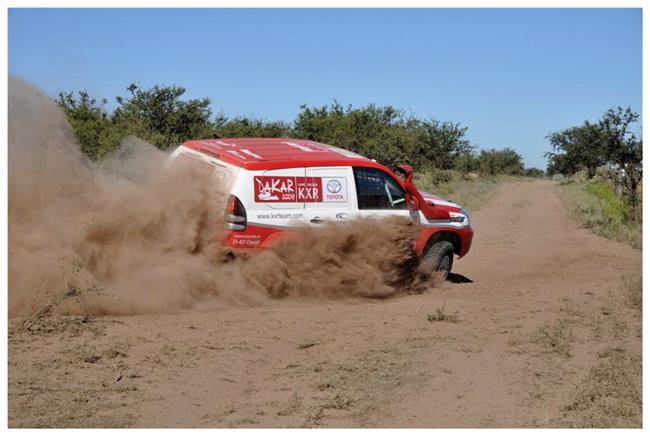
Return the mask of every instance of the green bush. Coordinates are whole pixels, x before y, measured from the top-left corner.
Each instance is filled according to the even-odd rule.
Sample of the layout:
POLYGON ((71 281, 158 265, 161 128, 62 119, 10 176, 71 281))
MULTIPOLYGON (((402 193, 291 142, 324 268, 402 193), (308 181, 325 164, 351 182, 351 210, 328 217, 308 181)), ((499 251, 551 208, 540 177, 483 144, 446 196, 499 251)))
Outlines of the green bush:
POLYGON ((432 186, 438 186, 441 184, 461 180, 463 176, 458 172, 454 170, 444 170, 434 169, 428 173, 430 178, 432 186))
POLYGON ((524 167, 522 158, 517 152, 510 148, 505 148, 501 150, 491 149, 481 151, 478 157, 479 169, 482 175, 487 176, 494 176, 499 174, 514 175, 524 175, 524 167))
POLYGON ((641 224, 635 222, 628 217, 633 213, 624 202, 618 198, 611 185, 600 181, 572 179, 561 184, 562 197, 565 202, 585 227, 604 237, 625 242, 636 248, 642 248, 642 229, 641 224))
MULTIPOLYGON (((130 135, 136 136, 164 150, 175 146, 189 139, 229 137, 294 137, 332 144, 361 154, 393 168, 400 163, 408 163, 418 170, 430 170, 431 184, 436 185, 453 182, 457 174, 479 171, 480 159, 466 137, 467 128, 453 122, 418 118, 392 106, 379 106, 371 104, 359 108, 345 107, 337 102, 319 107, 301 106, 294 122, 270 121, 248 117, 229 118, 220 113, 213 118, 209 98, 184 99, 186 90, 178 86, 154 86, 148 90, 131 83, 127 89, 129 93, 126 97, 116 96, 117 108, 111 112, 105 110, 106 99, 99 102, 85 92, 73 93, 60 93, 57 103, 65 112, 78 138, 82 151, 92 159, 99 160, 115 152, 123 138, 130 135)), ((503 173, 514 174, 513 166, 520 166, 521 157, 510 149, 489 151, 503 161, 488 170, 490 175, 503 173)))
POLYGON ((608 178, 616 180, 621 196, 631 212, 629 216, 637 222, 641 222, 641 207, 642 197, 639 189, 642 183, 643 160, 640 115, 629 108, 618 107, 608 109, 596 123, 585 121, 582 125, 551 133, 547 137, 554 150, 544 155, 548 158, 548 173, 552 175, 556 173, 571 174, 580 171, 584 172, 588 178, 592 178, 605 166, 608 178))
POLYGON ((530 167, 532 168, 527 168, 525 171, 525 175, 528 177, 538 178, 542 178, 545 177, 545 173, 543 170, 536 168, 530 167))

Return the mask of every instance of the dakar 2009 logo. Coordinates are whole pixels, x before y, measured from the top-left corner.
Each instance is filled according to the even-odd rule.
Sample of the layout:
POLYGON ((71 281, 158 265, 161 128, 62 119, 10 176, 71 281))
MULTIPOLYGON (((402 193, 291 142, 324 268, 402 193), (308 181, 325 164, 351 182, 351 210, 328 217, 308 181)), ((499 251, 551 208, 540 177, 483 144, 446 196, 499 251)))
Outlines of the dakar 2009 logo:
POLYGON ((322 202, 322 182, 320 177, 308 177, 268 176, 254 176, 254 194, 256 202, 322 202))

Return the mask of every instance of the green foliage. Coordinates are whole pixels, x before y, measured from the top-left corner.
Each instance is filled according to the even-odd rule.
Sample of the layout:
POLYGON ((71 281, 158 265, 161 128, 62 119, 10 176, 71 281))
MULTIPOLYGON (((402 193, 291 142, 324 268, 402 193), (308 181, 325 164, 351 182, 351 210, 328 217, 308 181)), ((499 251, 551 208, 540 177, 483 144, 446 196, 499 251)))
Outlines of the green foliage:
POLYGON ((548 167, 548 173, 552 175, 556 173, 571 174, 584 170, 590 178, 596 175, 598 168, 605 165, 617 171, 618 181, 622 188, 621 195, 632 212, 631 216, 636 221, 640 221, 640 198, 639 189, 642 177, 642 139, 633 131, 640 118, 639 114, 632 111, 629 107, 625 109, 619 106, 608 110, 596 124, 586 121, 580 126, 573 127, 557 132, 553 132, 547 136, 555 151, 545 154, 549 160, 548 167))
POLYGON ((586 228, 590 228, 596 233, 602 236, 628 243, 636 248, 641 248, 642 242, 642 228, 640 224, 636 223, 628 218, 630 214, 629 206, 617 196, 611 186, 606 182, 590 180, 572 180, 561 185, 562 197, 564 201, 586 228))
POLYGON ((536 168, 532 167, 530 168, 526 168, 524 172, 525 176, 530 177, 537 178, 541 178, 545 177, 545 173, 543 170, 536 168))
POLYGON ((586 183, 585 188, 587 192, 595 197, 600 203, 605 216, 614 221, 622 221, 626 219, 625 207, 624 203, 619 199, 609 185, 601 182, 586 183))
POLYGON ((103 100, 99 103, 84 91, 79 92, 76 98, 72 92, 60 93, 56 102, 64 111, 80 143, 81 149, 86 155, 95 160, 103 158, 118 149, 122 139, 129 135, 134 135, 146 140, 163 150, 189 139, 209 136, 213 129, 210 119, 209 99, 195 99, 186 101, 180 100, 186 89, 174 86, 170 87, 155 86, 148 90, 142 90, 132 83, 127 89, 132 94, 127 98, 116 96, 117 107, 112 114, 103 109, 108 100, 103 100))
POLYGON ((177 145, 190 138, 202 138, 211 132, 211 127, 210 119, 212 114, 209 106, 211 101, 207 98, 184 101, 180 99, 186 92, 185 88, 174 86, 155 86, 150 89, 144 90, 132 83, 127 89, 131 95, 126 98, 119 96, 115 98, 119 106, 112 115, 116 123, 128 125, 133 134, 154 144, 159 148, 166 149, 177 145))
POLYGON ((598 123, 603 135, 607 161, 621 170, 622 174, 623 196, 628 206, 633 209, 635 221, 640 221, 640 196, 638 190, 642 177, 642 140, 631 131, 631 126, 639 121, 639 114, 632 111, 629 107, 625 109, 619 107, 608 110, 598 123))
POLYGON ((421 127, 424 132, 424 143, 421 151, 422 167, 431 162, 434 168, 447 170, 452 169, 457 169, 466 172, 476 169, 476 162, 474 154, 475 148, 464 138, 467 128, 455 123, 431 120, 421 122, 421 127))
POLYGON ((99 159, 109 154, 118 147, 123 133, 121 126, 115 125, 110 116, 104 109, 106 99, 98 103, 96 99, 90 97, 87 92, 81 90, 76 98, 72 92, 66 93, 60 93, 56 101, 66 114, 69 122, 79 141, 82 152, 92 159, 99 159))
POLYGON ((574 127, 558 132, 553 132, 547 136, 554 150, 560 151, 560 153, 551 152, 546 154, 550 161, 549 173, 556 173, 571 174, 581 170, 586 170, 590 178, 593 177, 598 167, 606 163, 605 154, 605 150, 601 135, 601 131, 598 125, 585 121, 582 126, 574 127))
POLYGON ((330 105, 315 107, 301 106, 294 123, 243 117, 228 118, 222 112, 212 119, 209 98, 183 100, 186 89, 176 86, 155 86, 149 89, 143 89, 132 83, 127 89, 130 95, 116 97, 117 108, 111 113, 104 109, 106 101, 98 102, 83 91, 76 97, 71 93, 61 93, 57 102, 65 111, 80 141, 82 150, 92 159, 101 159, 118 149, 122 139, 129 135, 137 136, 164 150, 190 139, 213 137, 291 137, 308 139, 331 144, 356 152, 394 168, 399 163, 408 163, 418 170, 431 171, 432 181, 435 185, 451 182, 453 171, 465 174, 479 170, 490 175, 523 173, 521 157, 511 149, 483 151, 477 158, 474 146, 466 138, 467 128, 453 122, 418 118, 392 106, 379 106, 372 104, 359 108, 345 107, 335 101, 330 105))
MULTIPOLYGON (((294 124, 293 136, 333 144, 382 162, 390 166, 408 161, 410 157, 415 157, 423 145, 415 133, 415 128, 419 121, 411 117, 406 117, 403 112, 391 106, 379 107, 372 104, 360 109, 354 109, 350 106, 345 108, 335 101, 331 106, 326 106, 310 108, 303 104, 294 124)), ((420 158, 417 162, 409 161, 417 167, 421 165, 420 158)))
POLYGON ((291 127, 288 123, 280 122, 269 122, 264 120, 251 118, 240 117, 229 119, 221 114, 215 119, 213 130, 214 134, 211 136, 223 138, 231 137, 287 137, 291 135, 291 127))
POLYGON ((524 167, 521 156, 517 152, 510 148, 505 148, 501 150, 490 149, 488 150, 482 150, 478 158, 478 164, 481 174, 487 176, 494 176, 499 174, 514 175, 524 175, 524 167))
POLYGON ((294 125, 293 136, 333 144, 353 151, 391 166, 406 162, 419 169, 434 168, 444 170, 456 169, 467 172, 475 168, 474 148, 465 137, 467 129, 456 123, 419 119, 391 106, 380 107, 373 104, 360 108, 344 107, 335 101, 332 105, 312 108, 302 105, 294 125))
POLYGON ((427 173, 430 180, 431 186, 435 187, 440 185, 444 183, 448 183, 457 181, 462 178, 460 173, 454 170, 433 169, 427 173))

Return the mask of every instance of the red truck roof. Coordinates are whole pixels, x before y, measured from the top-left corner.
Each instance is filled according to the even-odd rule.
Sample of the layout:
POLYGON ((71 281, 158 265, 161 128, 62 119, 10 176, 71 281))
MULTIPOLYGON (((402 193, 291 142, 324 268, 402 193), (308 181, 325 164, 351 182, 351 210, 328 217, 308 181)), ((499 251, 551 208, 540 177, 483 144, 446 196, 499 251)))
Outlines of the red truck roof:
POLYGON ((374 161, 349 151, 330 145, 308 140, 288 138, 221 138, 217 139, 192 140, 182 144, 186 147, 216 157, 221 160, 243 168, 254 170, 283 168, 307 166, 360 166, 383 167, 374 161))

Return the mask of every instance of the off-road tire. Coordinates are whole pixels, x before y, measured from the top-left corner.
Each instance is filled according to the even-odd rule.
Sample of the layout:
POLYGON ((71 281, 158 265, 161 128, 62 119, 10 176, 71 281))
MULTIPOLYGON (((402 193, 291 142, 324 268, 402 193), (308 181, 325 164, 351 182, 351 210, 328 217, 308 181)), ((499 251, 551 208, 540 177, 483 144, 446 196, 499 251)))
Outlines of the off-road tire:
POLYGON ((431 245, 423 257, 423 261, 427 269, 432 273, 438 273, 445 281, 452 270, 454 255, 454 249, 452 243, 448 241, 438 241, 431 245))

